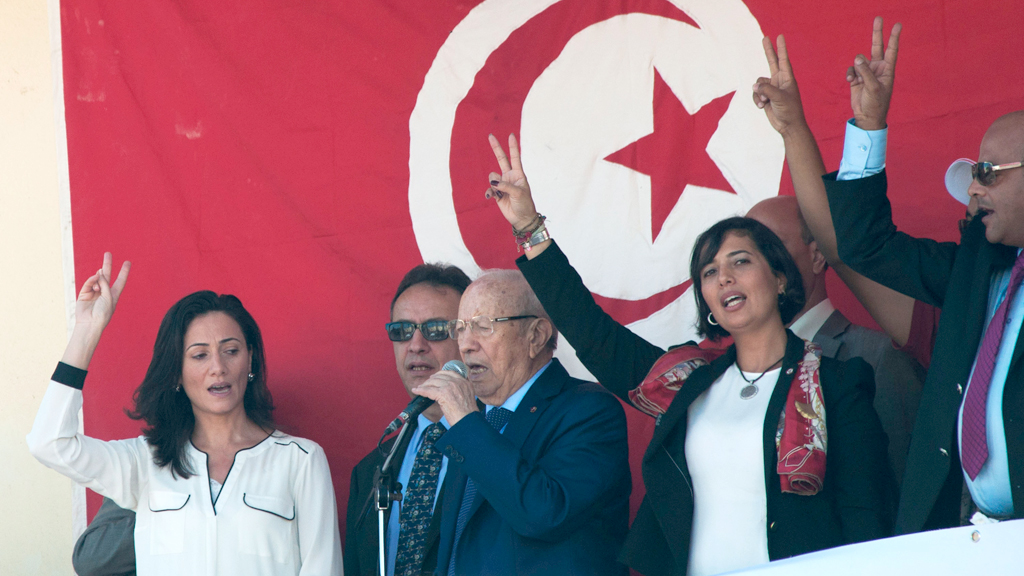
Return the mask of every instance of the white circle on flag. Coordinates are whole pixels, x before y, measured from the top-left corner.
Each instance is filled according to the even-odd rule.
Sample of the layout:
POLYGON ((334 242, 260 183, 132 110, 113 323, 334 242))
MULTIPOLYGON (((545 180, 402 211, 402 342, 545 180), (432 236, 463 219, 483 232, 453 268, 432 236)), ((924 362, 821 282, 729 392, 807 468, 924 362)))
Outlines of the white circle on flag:
MULTIPOLYGON (((624 14, 593 24, 572 37, 552 64, 535 80, 523 105, 520 137, 524 166, 538 206, 549 218, 551 231, 591 291, 610 298, 639 301, 684 283, 689 278, 688 265, 694 239, 714 221, 744 213, 755 202, 777 194, 784 156, 783 142, 748 95, 754 79, 767 74, 759 24, 741 0, 671 0, 700 27, 676 20, 640 13, 624 14), (653 91, 655 68, 691 116, 708 102, 735 91, 706 150, 736 194, 688 184, 655 239, 651 233, 651 177, 603 159, 654 130, 653 91)), ((516 30, 558 0, 484 0, 457 25, 439 50, 425 80, 410 118, 410 211, 414 233, 424 261, 450 261, 475 278, 481 271, 463 239, 455 211, 449 168, 452 134, 457 110, 489 56, 516 30)), ((666 346, 694 336, 695 307, 689 291, 655 314, 629 327, 655 344, 666 346)), ((481 178, 495 166, 480 166, 481 178)))

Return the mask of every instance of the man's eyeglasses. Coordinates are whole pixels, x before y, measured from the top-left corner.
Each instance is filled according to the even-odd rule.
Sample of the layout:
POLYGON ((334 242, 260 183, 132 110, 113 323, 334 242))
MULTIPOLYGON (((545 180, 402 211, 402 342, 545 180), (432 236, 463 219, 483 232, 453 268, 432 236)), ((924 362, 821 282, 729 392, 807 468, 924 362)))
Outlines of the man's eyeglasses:
POLYGON ((532 319, 538 317, 535 315, 519 315, 517 316, 494 318, 483 316, 477 316, 467 321, 460 319, 453 320, 448 323, 448 333, 452 339, 457 339, 465 332, 468 326, 477 336, 487 336, 493 333, 495 323, 524 319, 532 319))
POLYGON ((972 178, 983 186, 989 186, 993 184, 997 176, 996 172, 1006 170, 1024 167, 1024 162, 1019 162, 995 165, 990 162, 978 162, 973 165, 971 171, 972 178))
POLYGON ((449 320, 433 319, 420 323, 416 323, 407 321, 391 322, 386 324, 385 327, 390 340, 396 342, 402 342, 410 340, 413 336, 416 329, 420 329, 425 339, 429 341, 442 341, 449 338, 449 320))

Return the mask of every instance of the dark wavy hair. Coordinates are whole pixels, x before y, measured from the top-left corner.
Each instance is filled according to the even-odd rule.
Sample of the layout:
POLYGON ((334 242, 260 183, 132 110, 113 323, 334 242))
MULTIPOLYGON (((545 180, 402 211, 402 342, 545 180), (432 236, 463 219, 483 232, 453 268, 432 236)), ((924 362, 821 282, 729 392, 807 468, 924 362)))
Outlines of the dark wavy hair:
POLYGON ((792 257, 781 240, 768 228, 756 220, 750 218, 732 217, 716 223, 698 237, 695 243, 690 264, 690 272, 698 312, 697 329, 699 334, 716 341, 730 334, 720 326, 708 323, 708 316, 711 312, 702 294, 702 269, 714 259, 726 237, 730 233, 750 238, 763 256, 776 276, 783 276, 786 280, 785 292, 779 296, 779 311, 784 325, 788 325, 805 304, 805 296, 801 275, 792 257))
POLYGON ((134 393, 135 410, 127 412, 130 418, 145 421, 148 426, 142 431, 154 454, 155 463, 160 467, 170 466, 172 475, 187 478, 195 473, 185 452, 195 426, 195 419, 190 400, 184 392, 177 389, 181 379, 184 356, 184 337, 191 323, 197 318, 213 312, 223 312, 235 320, 241 328, 251 357, 253 379, 248 382, 243 402, 246 415, 258 426, 267 430, 274 429, 272 396, 266 384, 267 380, 263 340, 258 325, 236 296, 230 295, 219 295, 211 291, 199 291, 182 298, 170 308, 162 320, 154 346, 153 356, 143 381, 134 393))

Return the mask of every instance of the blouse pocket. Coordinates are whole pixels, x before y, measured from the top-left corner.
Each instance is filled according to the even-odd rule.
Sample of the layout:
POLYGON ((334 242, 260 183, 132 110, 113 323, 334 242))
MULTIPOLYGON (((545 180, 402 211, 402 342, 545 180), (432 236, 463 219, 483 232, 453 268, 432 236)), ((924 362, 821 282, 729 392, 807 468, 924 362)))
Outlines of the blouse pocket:
POLYGON ((270 558, 277 563, 290 563, 297 558, 297 535, 294 521, 296 514, 294 500, 289 497, 278 497, 243 493, 243 514, 239 536, 239 550, 243 553, 270 558))
POLYGON ((149 508, 152 513, 152 517, 150 533, 150 553, 154 555, 179 554, 183 552, 186 526, 186 506, 190 499, 190 494, 164 491, 150 491, 149 496, 149 508))

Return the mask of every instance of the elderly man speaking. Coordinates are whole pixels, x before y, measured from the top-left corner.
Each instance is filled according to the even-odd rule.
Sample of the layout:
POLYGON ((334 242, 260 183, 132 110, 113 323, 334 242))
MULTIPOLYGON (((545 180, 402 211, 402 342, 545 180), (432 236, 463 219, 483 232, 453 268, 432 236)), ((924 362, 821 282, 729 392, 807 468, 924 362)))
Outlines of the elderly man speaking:
POLYGON ((598 385, 571 378, 553 355, 558 333, 520 272, 501 270, 485 273, 465 290, 459 308, 459 319, 450 324, 470 373, 468 381, 449 371, 438 372, 412 392, 437 400, 451 427, 436 443, 448 458, 452 482, 441 503, 442 520, 435 575, 562 574, 626 574, 626 568, 614 560, 626 533, 631 482, 627 459, 626 417, 617 399, 598 385))

